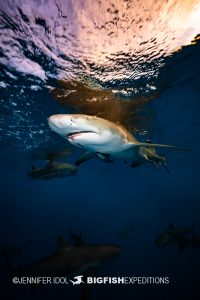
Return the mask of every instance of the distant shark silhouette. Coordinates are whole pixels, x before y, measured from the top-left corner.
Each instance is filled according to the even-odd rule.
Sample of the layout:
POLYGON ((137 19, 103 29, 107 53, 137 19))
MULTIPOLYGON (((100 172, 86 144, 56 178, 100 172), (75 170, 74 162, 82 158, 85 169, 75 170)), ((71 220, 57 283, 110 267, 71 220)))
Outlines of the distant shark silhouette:
POLYGON ((70 280, 68 280, 74 284, 72 285, 80 285, 80 284, 85 282, 82 280, 83 275, 79 275, 81 276, 77 276, 73 278, 77 281, 70 280))
MULTIPOLYGON (((14 269, 13 268, 7 255, 4 252, 3 255, 5 256, 7 265, 10 272, 10 275, 15 276, 68 276, 74 274, 76 275, 85 273, 87 271, 98 267, 105 261, 120 254, 122 249, 119 246, 110 244, 96 244, 90 245, 70 246, 66 246, 60 247, 60 240, 59 242, 59 247, 58 251, 54 254, 28 265, 14 269)), ((75 276, 75 285, 81 283, 81 276, 75 276)))
POLYGON ((57 162, 53 160, 49 160, 45 166, 40 168, 36 168, 33 164, 32 167, 33 168, 29 171, 28 172, 28 178, 31 179, 47 180, 57 178, 62 178, 70 175, 74 175, 77 173, 78 169, 78 167, 74 165, 64 162, 57 162))
POLYGON ((169 245, 174 243, 174 242, 178 245, 179 249, 178 252, 181 253, 185 248, 191 244, 193 244, 193 239, 190 238, 191 234, 193 231, 194 225, 193 225, 189 227, 175 227, 171 222, 168 227, 154 240, 155 245, 159 247, 161 247, 169 245))
MULTIPOLYGON (((13 252, 13 250, 11 251, 5 247, 0 252, 4 257, 8 268, 9 276, 34 276, 76 276, 70 281, 74 285, 79 285, 84 282, 82 278, 86 278, 89 276, 93 276, 96 269, 103 263, 109 259, 113 258, 121 253, 121 247, 113 244, 87 244, 89 245, 82 244, 77 246, 73 246, 69 245, 62 236, 58 236, 57 240, 58 242, 58 247, 57 252, 52 255, 44 258, 29 265, 21 266, 17 268, 13 268, 9 257, 13 252)), ((81 300, 89 300, 91 292, 91 285, 81 284, 81 300)), ((28 244, 26 243, 20 250, 24 248, 28 244)))

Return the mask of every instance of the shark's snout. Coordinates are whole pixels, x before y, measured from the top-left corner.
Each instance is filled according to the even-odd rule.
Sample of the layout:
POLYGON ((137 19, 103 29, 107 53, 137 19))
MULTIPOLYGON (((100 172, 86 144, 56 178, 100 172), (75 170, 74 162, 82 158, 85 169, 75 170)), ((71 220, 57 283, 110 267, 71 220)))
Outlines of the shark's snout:
POLYGON ((72 128, 73 122, 73 117, 72 119, 71 115, 61 114, 56 114, 58 115, 53 115, 48 118, 48 123, 50 128, 59 134, 63 133, 62 132, 62 131, 69 130, 71 126, 72 128))
POLYGON ((53 115, 48 118, 48 122, 50 126, 54 126, 59 127, 67 126, 70 122, 70 115, 68 116, 69 115, 56 114, 58 115, 53 115))
POLYGON ((57 119, 56 115, 53 115, 49 117, 48 118, 47 120, 50 127, 54 125, 56 125, 58 117, 57 119))
POLYGON ((62 136, 66 137, 66 134, 70 133, 72 129, 73 125, 73 117, 72 119, 71 115, 61 114, 56 114, 58 115, 53 115, 48 118, 48 124, 51 130, 55 131, 58 134, 62 136))
POLYGON ((53 117, 55 116, 51 116, 47 119, 49 127, 52 131, 54 131, 58 133, 57 130, 57 126, 58 128, 56 118, 53 117))

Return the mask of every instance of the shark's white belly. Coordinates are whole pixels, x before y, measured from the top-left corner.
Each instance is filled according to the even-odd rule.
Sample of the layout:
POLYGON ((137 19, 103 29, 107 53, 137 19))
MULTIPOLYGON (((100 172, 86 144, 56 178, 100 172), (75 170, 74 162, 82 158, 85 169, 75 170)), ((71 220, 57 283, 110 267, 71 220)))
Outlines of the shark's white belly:
POLYGON ((113 134, 109 131, 104 131, 103 134, 99 134, 94 132, 88 132, 78 133, 68 139, 69 142, 75 146, 81 147, 89 151, 93 152, 97 152, 107 154, 111 154, 114 152, 122 151, 123 150, 125 146, 125 142, 121 136, 116 134, 113 134))
POLYGON ((83 148, 88 151, 96 153, 106 154, 110 156, 111 158, 129 161, 129 160, 133 161, 134 159, 138 159, 138 150, 136 147, 135 152, 128 142, 126 142, 122 136, 118 134, 114 134, 109 131, 104 132, 104 133, 100 135, 96 133, 91 132, 81 133, 76 134, 72 139, 68 139, 69 142, 75 146, 77 146, 83 148))

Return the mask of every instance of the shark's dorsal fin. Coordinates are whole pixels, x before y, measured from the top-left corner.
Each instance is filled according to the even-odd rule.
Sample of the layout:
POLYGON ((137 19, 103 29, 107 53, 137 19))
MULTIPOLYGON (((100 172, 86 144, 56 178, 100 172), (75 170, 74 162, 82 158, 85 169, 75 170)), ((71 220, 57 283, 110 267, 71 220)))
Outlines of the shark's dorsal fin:
POLYGON ((64 238, 63 236, 59 235, 57 237, 57 243, 58 247, 57 252, 59 253, 69 251, 74 247, 70 246, 64 238))
POLYGON ((95 157, 95 153, 88 151, 83 154, 76 160, 75 165, 78 166, 84 162, 89 160, 95 157))

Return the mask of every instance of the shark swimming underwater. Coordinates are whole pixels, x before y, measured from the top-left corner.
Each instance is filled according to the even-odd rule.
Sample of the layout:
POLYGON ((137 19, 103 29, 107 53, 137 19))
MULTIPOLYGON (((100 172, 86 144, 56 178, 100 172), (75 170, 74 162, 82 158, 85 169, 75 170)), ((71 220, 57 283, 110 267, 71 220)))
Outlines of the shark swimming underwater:
MULTIPOLYGON (((5 246, 0 247, 0 253, 4 258, 7 266, 9 278, 17 277, 20 278, 31 278, 35 279, 43 277, 66 276, 66 277, 75 276, 73 280, 67 279, 66 284, 70 282, 74 285, 79 285, 86 282, 88 276, 94 276, 95 271, 104 263, 108 262, 122 253, 122 249, 119 245, 111 244, 81 244, 75 246, 68 244, 64 237, 59 235, 57 238, 57 251, 51 255, 27 265, 16 267, 13 266, 10 259, 13 254, 17 254, 21 259, 21 252, 30 242, 23 244, 19 249, 11 247, 5 246)), ((81 300, 90 300, 91 285, 83 284, 81 288, 81 300)))
POLYGON ((17 270, 11 270, 12 275, 17 276, 63 276, 61 275, 67 276, 75 274, 79 275, 86 272, 91 269, 99 267, 103 262, 117 256, 121 253, 121 249, 119 246, 110 244, 95 244, 93 245, 69 246, 58 250, 58 252, 41 260, 26 266, 18 268, 17 270))
POLYGON ((62 178, 70 175, 74 175, 77 173, 78 169, 78 167, 74 165, 64 162, 57 162, 53 160, 49 161, 48 161, 46 165, 44 167, 38 168, 36 168, 33 164, 31 170, 29 170, 27 174, 29 179, 35 179, 46 180, 58 178, 62 178))
POLYGON ((175 146, 159 144, 154 144, 148 141, 147 143, 140 142, 129 132, 122 126, 101 118, 94 116, 79 114, 57 114, 49 117, 48 120, 49 127, 55 132, 66 139, 70 143, 75 146, 85 149, 87 151, 76 161, 76 165, 80 165, 81 163, 90 159, 96 156, 105 161, 111 162, 115 159, 121 160, 127 163, 131 163, 132 168, 147 162, 152 164, 157 168, 162 164, 168 172, 166 158, 167 157, 158 155, 155 149, 158 148, 168 148, 180 150, 189 150, 175 146))
POLYGON ((163 247, 172 244, 177 244, 179 248, 178 252, 181 253, 183 250, 184 249, 191 244, 194 246, 195 244, 195 235, 193 234, 192 238, 191 235, 193 232, 194 225, 187 227, 175 227, 171 222, 168 227, 160 234, 157 237, 154 241, 155 245, 159 247, 163 247))

